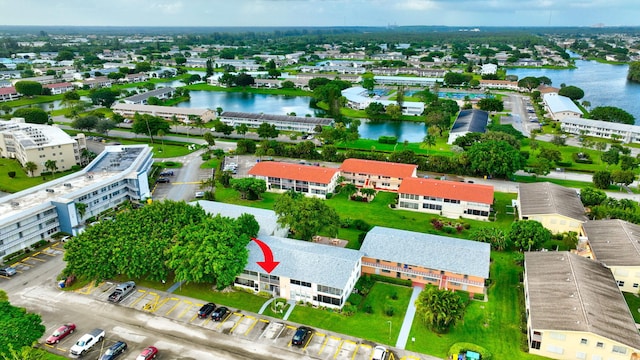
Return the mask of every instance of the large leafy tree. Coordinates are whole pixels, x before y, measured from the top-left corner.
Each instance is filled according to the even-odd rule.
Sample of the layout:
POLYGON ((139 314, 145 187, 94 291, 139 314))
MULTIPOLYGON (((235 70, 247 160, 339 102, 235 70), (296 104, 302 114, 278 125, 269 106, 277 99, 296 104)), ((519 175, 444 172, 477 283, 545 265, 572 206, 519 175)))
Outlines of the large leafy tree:
POLYGON ((582 99, 584 96, 584 92, 581 88, 574 86, 566 86, 561 88, 558 92, 559 95, 567 97, 574 101, 582 99))
POLYGON ((591 110, 589 116, 590 118, 605 121, 633 125, 635 122, 635 118, 629 113, 622 109, 616 107, 610 106, 600 106, 591 110))
POLYGON ((599 205, 603 203, 607 199, 607 195, 604 191, 590 187, 587 187, 580 190, 580 197, 582 202, 584 206, 590 206, 599 205))
POLYGON ((640 82, 640 61, 630 62, 627 77, 628 80, 636 83, 640 82))
POLYGON ((503 111, 504 107, 502 100, 495 98, 484 98, 478 101, 478 106, 481 110, 488 111, 498 112, 503 111))
POLYGON ((518 249, 522 251, 527 251, 536 250, 542 247, 544 243, 551 239, 551 232, 543 226, 540 222, 533 220, 523 220, 512 223, 508 236, 508 241, 514 245, 518 249))
MULTIPOLYGON (((279 132, 276 127, 275 124, 270 124, 265 122, 260 124, 257 130, 257 133, 260 138, 264 139, 271 138, 275 138, 278 136, 279 132)), ((233 130, 233 127, 230 128, 233 130)))
POLYGON ((33 81, 19 81, 15 83, 15 88, 17 92, 23 95, 28 97, 32 97, 36 95, 41 95, 43 90, 43 86, 39 82, 33 81))
POLYGON ((12 351, 17 351, 22 348, 32 346, 44 333, 45 327, 42 323, 40 315, 27 312, 25 309, 11 305, 5 292, 0 289, 0 356, 6 356, 10 358, 12 351))
POLYGON ((242 199, 255 200, 259 199, 261 194, 266 193, 266 184, 265 180, 249 177, 245 178, 231 179, 230 183, 232 188, 240 192, 242 199))
POLYGON ((432 285, 427 285, 424 290, 420 293, 416 302, 416 311, 419 316, 428 327, 438 333, 446 333, 455 323, 463 318, 465 309, 468 301, 463 298, 459 293, 436 287, 432 285))
POLYGON ((295 237, 304 240, 311 240, 312 236, 316 235, 322 230, 326 231, 332 235, 336 235, 340 222, 339 216, 335 210, 327 205, 323 200, 313 197, 306 197, 299 193, 292 191, 288 191, 277 199, 274 204, 274 210, 278 218, 278 223, 284 226, 288 226, 295 237))
POLYGON ((539 79, 535 77, 527 77, 523 78, 518 81, 518 86, 522 88, 526 88, 528 91, 532 91, 533 89, 538 87, 540 84, 540 79, 539 79))
POLYGON ((149 136, 153 141, 153 137, 158 135, 158 133, 161 129, 165 134, 170 132, 170 123, 159 117, 154 116, 147 114, 139 115, 137 112, 134 116, 134 120, 132 126, 132 131, 137 134, 144 134, 149 136))
POLYGON ((467 152, 468 159, 470 160, 470 167, 477 175, 489 175, 494 177, 507 178, 511 177, 515 172, 523 168, 523 162, 519 151, 505 141, 485 141, 474 143, 467 152))
POLYGON ((232 284, 236 276, 246 267, 248 259, 248 251, 246 247, 253 237, 257 236, 259 226, 253 217, 249 218, 245 216, 242 221, 222 217, 218 215, 214 218, 209 218, 197 224, 190 225, 184 228, 177 234, 173 245, 168 252, 169 256, 168 265, 175 273, 176 280, 199 283, 214 283, 218 289, 222 289, 232 284))
POLYGON ((110 107, 114 103, 118 96, 120 92, 107 88, 100 88, 102 89, 92 90, 89 96, 91 100, 94 105, 100 105, 106 107, 110 107))
POLYGON ((595 187, 599 189, 607 189, 612 182, 611 172, 605 170, 601 170, 595 172, 592 177, 592 181, 595 187))
POLYGON ((22 108, 18 109, 13 113, 12 117, 17 117, 24 118, 26 123, 45 124, 48 122, 48 114, 43 110, 39 108, 31 107, 29 108, 22 108))
POLYGON ((71 125, 74 129, 90 131, 95 128, 97 124, 100 119, 97 116, 93 115, 87 115, 89 116, 80 117, 72 121, 71 125))

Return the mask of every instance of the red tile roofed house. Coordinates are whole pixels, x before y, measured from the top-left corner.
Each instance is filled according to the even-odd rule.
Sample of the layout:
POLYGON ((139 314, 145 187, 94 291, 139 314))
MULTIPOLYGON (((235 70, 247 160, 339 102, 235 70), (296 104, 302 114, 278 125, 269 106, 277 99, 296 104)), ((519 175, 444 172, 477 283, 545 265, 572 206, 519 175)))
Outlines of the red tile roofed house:
POLYGON ((21 95, 16 91, 15 87, 11 86, 13 87, 6 87, 0 88, 0 102, 9 101, 18 99, 21 95))
POLYGON ((43 85, 43 88, 47 88, 51 89, 51 94, 54 95, 62 94, 69 91, 73 91, 75 88, 72 83, 64 82, 63 83, 47 84, 43 85))
POLYGON ((416 178, 405 178, 398 189, 399 199, 398 207, 402 209, 439 214, 446 217, 453 218, 461 217, 478 220, 488 220, 490 210, 494 200, 494 190, 492 186, 459 182, 416 178))
POLYGON ((293 189, 310 197, 326 197, 326 193, 332 193, 335 189, 340 172, 338 169, 315 166, 302 165, 289 163, 268 161, 258 163, 247 173, 253 177, 265 180, 267 184, 267 190, 273 192, 284 192, 290 189, 293 189))
POLYGON ((403 179, 407 178, 416 177, 417 165, 386 162, 369 160, 353 159, 346 159, 340 167, 341 174, 347 182, 351 182, 358 187, 368 187, 382 190, 393 191, 397 191, 403 179))

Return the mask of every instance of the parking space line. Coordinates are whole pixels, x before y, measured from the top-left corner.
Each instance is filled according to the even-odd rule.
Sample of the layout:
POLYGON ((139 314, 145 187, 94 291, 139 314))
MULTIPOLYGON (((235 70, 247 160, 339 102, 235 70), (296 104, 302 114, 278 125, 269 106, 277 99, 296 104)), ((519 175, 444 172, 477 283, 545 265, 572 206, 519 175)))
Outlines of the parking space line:
POLYGON ((329 340, 329 337, 324 334, 317 334, 320 336, 324 336, 325 338, 325 339, 320 348, 318 352, 318 354, 321 354, 326 346, 329 340))
POLYGON ((244 316, 243 314, 237 313, 238 316, 240 316, 240 319, 237 321, 236 322, 232 328, 230 329, 230 333, 232 333, 242 320, 244 316))
POLYGON ((154 296, 154 299, 148 302, 143 306, 143 310, 145 311, 154 312, 158 309, 160 300, 161 298, 157 293, 153 292, 148 292, 148 294, 154 296))
MULTIPOLYGON (((334 354, 333 359, 336 359, 338 355, 339 354, 341 349, 344 342, 345 341, 338 338, 340 340, 341 340, 339 345, 337 346, 336 351, 334 354)), ((332 337, 333 339, 333 336, 332 337)))
POLYGON ((166 316, 167 314, 167 316, 171 314, 171 312, 173 312, 181 302, 180 302, 178 298, 171 298, 171 300, 178 300, 174 306, 173 307, 172 306, 170 310, 165 313, 166 316))
MULTIPOLYGON (((402 356, 401 360, 420 360, 420 358, 412 355, 402 356)), ((393 353, 391 353, 391 355, 390 359, 394 359, 393 353)))
POLYGON ((191 308, 193 305, 194 304, 190 301, 188 300, 183 300, 184 303, 188 305, 187 306, 179 315, 178 318, 180 318, 186 314, 191 308))
MULTIPOLYGON (((46 262, 46 260, 40 259, 34 256, 37 254, 33 254, 35 255, 29 256, 29 257, 24 259, 23 262, 27 260, 31 259, 42 262, 46 262)), ((36 253, 39 254, 39 253, 40 252, 36 253)))
MULTIPOLYGON (((224 319, 220 319, 222 320, 215 326, 216 329, 220 329, 223 325, 232 315, 237 314, 235 313, 229 313, 224 319)), ((239 315, 238 313, 237 315, 239 315)))
POLYGON ((96 282, 91 281, 88 285, 80 289, 76 290, 76 292, 86 295, 88 295, 92 293, 95 289, 96 288, 95 283, 96 282))
POLYGON ((244 334, 245 336, 254 328, 258 321, 255 317, 251 316, 247 316, 247 318, 252 319, 254 320, 253 324, 250 325, 247 330, 244 334))
MULTIPOLYGON (((198 313, 196 313, 189 321, 189 322, 193 322, 198 316, 198 313)), ((201 307, 205 304, 193 304, 197 307, 201 307)), ((190 310, 190 307, 189 308, 190 310)))
POLYGON ((144 298, 146 297, 146 295, 147 291, 145 290, 138 289, 138 292, 144 293, 140 296, 130 304, 130 308, 131 306, 132 308, 140 301, 144 298))
POLYGON ((314 335, 314 334, 313 332, 302 349, 305 350, 306 350, 307 346, 310 344, 312 339, 313 339, 314 335))
POLYGON ((356 346, 353 352, 353 354, 351 358, 351 360, 354 360, 358 352, 358 350, 360 346, 360 344, 356 344, 356 346))
POLYGON ((202 326, 206 326, 211 320, 211 318, 209 315, 202 324, 202 326))

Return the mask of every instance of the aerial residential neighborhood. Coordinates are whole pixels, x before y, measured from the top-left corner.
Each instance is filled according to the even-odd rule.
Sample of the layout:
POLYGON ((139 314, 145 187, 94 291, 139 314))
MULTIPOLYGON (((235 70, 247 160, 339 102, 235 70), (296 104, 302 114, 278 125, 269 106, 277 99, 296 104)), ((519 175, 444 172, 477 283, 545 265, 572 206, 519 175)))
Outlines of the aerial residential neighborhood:
MULTIPOLYGON (((237 21, 230 27, 210 23, 212 6, 197 0, 193 4, 145 3, 100 25, 81 7, 42 5, 27 22, 11 3, 17 17, 0 26, 0 303, 3 308, 0 357, 15 359, 332 359, 393 360, 540 359, 631 360, 640 358, 639 165, 640 32, 636 28, 582 23, 561 24, 446 26, 394 24, 393 15, 408 19, 428 13, 420 7, 389 6, 383 14, 377 5, 364 4, 357 13, 389 17, 385 26, 348 26, 351 2, 336 0, 340 14, 323 2, 271 2, 283 22, 271 25, 260 1, 242 0, 235 9, 220 3, 216 22, 237 21), (313 12, 322 26, 299 23, 302 14, 313 12)), ((486 22, 495 12, 446 6, 486 22)), ((88 3, 85 8, 107 16, 113 9, 88 3)), ((612 6, 597 13, 628 16, 612 6)))

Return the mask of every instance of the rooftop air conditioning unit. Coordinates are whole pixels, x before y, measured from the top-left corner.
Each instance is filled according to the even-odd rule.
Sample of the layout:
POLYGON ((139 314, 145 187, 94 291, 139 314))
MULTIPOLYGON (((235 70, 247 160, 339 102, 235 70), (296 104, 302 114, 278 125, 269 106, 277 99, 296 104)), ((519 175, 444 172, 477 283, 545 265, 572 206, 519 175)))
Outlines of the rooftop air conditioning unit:
POLYGON ((86 175, 87 179, 92 179, 93 177, 93 175, 87 175, 87 177, 86 175))
POLYGON ((65 183, 63 185, 66 187, 70 187, 68 188, 72 187, 72 184, 70 183, 65 183))
POLYGON ((9 204, 13 207, 18 207, 19 205, 19 203, 14 201, 9 204))
POLYGON ((47 191, 45 192, 54 193, 54 189, 49 188, 45 190, 47 191))

